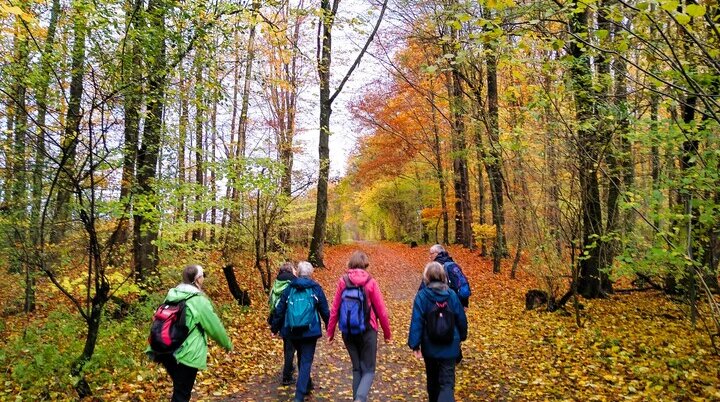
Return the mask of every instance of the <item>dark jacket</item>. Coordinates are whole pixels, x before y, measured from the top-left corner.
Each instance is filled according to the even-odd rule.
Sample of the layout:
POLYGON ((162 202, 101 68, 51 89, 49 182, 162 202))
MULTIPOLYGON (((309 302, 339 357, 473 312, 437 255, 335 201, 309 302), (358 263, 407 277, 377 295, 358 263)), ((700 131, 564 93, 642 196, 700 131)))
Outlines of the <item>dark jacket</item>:
POLYGON ((322 336, 321 324, 319 319, 315 320, 311 326, 301 334, 290 334, 288 329, 284 325, 288 298, 291 288, 301 289, 310 288, 316 297, 316 310, 327 328, 329 317, 329 306, 325 295, 321 287, 318 283, 307 277, 298 277, 292 281, 283 293, 274 313, 272 321, 271 330, 274 333, 280 333, 283 338, 297 339, 310 338, 318 338, 322 336))
MULTIPOLYGON (((470 286, 460 266, 451 258, 447 252, 444 251, 439 253, 435 258, 434 261, 440 263, 444 268, 447 274, 450 287, 458 296, 463 307, 467 308, 469 305, 469 298, 471 294, 470 286)), ((422 280, 419 289, 423 289, 426 285, 422 280)))
POLYGON ((415 298, 413 308, 408 339, 408 346, 414 350, 420 349, 424 357, 439 359, 456 359, 460 354, 460 342, 467 338, 467 320, 464 309, 454 291, 450 290, 446 284, 432 281, 429 285, 418 291, 415 298), (434 344, 430 342, 425 330, 425 313, 431 309, 436 302, 447 302, 448 302, 450 310, 454 313, 456 325, 453 342, 447 345, 434 344))

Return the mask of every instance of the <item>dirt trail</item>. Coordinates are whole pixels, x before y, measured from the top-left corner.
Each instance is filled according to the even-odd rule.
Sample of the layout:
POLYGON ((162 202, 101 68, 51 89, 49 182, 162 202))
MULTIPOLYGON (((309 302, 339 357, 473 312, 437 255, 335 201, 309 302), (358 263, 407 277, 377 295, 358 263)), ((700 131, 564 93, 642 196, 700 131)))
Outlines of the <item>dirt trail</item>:
MULTIPOLYGON (((406 344, 409 321, 414 296, 421 278, 421 271, 427 258, 427 248, 411 249, 407 246, 395 244, 359 243, 350 246, 341 246, 328 249, 325 261, 329 268, 315 271, 314 277, 322 286, 330 303, 334 297, 336 281, 343 274, 345 263, 354 249, 361 249, 369 255, 371 264, 368 270, 378 281, 391 317, 392 342, 387 344, 382 341, 382 333, 379 334, 377 372, 369 400, 375 401, 402 400, 421 400, 425 396, 424 383, 424 367, 421 361, 413 358, 406 344)), ((312 371, 315 389, 307 401, 339 401, 352 399, 351 383, 352 379, 350 360, 337 331, 336 341, 330 345, 325 336, 319 340, 312 371)), ((294 394, 294 386, 280 386, 281 359, 278 357, 278 365, 255 377, 252 382, 244 385, 245 391, 219 401, 291 401, 294 394)), ((278 353, 281 354, 281 344, 278 340, 278 353)))

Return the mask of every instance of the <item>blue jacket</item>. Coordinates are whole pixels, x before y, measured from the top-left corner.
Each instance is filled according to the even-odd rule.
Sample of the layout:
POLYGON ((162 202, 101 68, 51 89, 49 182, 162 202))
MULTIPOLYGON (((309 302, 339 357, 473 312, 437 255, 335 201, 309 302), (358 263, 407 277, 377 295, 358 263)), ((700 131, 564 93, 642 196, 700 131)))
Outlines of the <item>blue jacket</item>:
MULTIPOLYGON (((465 307, 469 307, 469 298, 471 294, 470 286, 460 266, 451 258, 447 252, 443 251, 438 254, 433 261, 440 263, 445 269, 450 287, 458 296, 462 305, 465 307)), ((425 287, 424 281, 421 281, 420 290, 425 287)))
POLYGON ((456 293, 448 288, 446 284, 438 282, 433 282, 417 292, 414 302, 407 345, 414 350, 420 349, 424 357, 438 359, 456 359, 460 354, 460 342, 467 338, 467 319, 464 310, 456 293), (450 310, 454 313, 456 327, 453 342, 447 345, 434 344, 429 341, 425 329, 425 313, 431 309, 436 302, 445 302, 449 304, 450 310))
POLYGON ((274 333, 280 333, 283 338, 297 339, 310 338, 318 338, 322 336, 320 320, 316 319, 311 326, 300 335, 295 334, 291 335, 289 330, 284 325, 287 306, 287 302, 290 291, 293 287, 297 289, 311 288, 316 298, 316 309, 325 324, 326 328, 329 318, 329 306, 325 295, 321 287, 318 283, 307 277, 298 277, 291 282, 289 286, 285 289, 276 308, 272 318, 271 331, 274 333))

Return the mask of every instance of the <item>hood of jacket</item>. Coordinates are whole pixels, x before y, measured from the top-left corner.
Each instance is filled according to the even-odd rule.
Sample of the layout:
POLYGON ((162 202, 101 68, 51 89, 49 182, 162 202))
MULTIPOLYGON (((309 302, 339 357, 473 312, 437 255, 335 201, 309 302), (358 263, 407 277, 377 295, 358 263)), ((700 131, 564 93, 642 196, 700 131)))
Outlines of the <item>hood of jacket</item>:
POLYGON ((445 250, 436 255, 435 259, 433 260, 441 264, 445 264, 447 262, 452 262, 454 261, 445 250))
POLYGON ((198 288, 191 284, 186 284, 182 283, 176 287, 169 290, 165 300, 169 302, 177 302, 181 300, 186 299, 196 294, 202 294, 202 291, 198 288))
POLYGON ((371 276, 366 270, 362 269, 349 269, 347 272, 348 277, 352 283, 358 286, 364 286, 369 280, 371 276))
POLYGON ((289 285, 293 287, 299 289, 309 288, 315 286, 316 282, 310 278, 308 277, 297 277, 297 278, 293 280, 289 285))
POLYGON ((284 271, 280 271, 282 272, 279 272, 276 278, 276 280, 283 281, 291 281, 297 278, 296 277, 292 272, 284 271))
POLYGON ((446 283, 438 282, 432 282, 422 289, 423 295, 433 302, 442 302, 447 301, 450 296, 450 291, 448 286, 446 283))

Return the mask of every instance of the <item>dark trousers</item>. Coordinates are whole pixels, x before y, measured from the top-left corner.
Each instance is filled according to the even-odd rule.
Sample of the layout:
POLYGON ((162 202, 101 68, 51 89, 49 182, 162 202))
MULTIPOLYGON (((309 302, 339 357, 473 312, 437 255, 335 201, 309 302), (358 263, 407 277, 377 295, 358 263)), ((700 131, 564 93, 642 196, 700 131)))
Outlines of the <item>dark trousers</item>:
POLYGON ((358 400, 366 402, 374 378, 376 366, 377 342, 377 331, 372 328, 359 335, 343 335, 343 340, 350 357, 352 363, 353 377, 353 400, 358 400))
POLYGON ((427 386, 427 390, 429 397, 429 402, 454 402, 455 368, 455 359, 436 359, 425 357, 424 359, 426 368, 427 386))
POLYGON ((317 340, 317 338, 303 338, 299 339, 292 339, 291 342, 297 352, 298 368, 298 376, 296 384, 295 400, 298 400, 302 401, 309 392, 309 386, 311 375, 311 371, 317 340))
POLYGON ((165 367, 173 382, 173 393, 171 398, 171 402, 186 402, 190 400, 192 391, 198 370, 197 368, 190 367, 176 361, 175 357, 170 354, 159 359, 160 363, 165 367))
POLYGON ((294 359, 295 349, 291 341, 287 338, 283 338, 283 345, 284 363, 282 373, 282 377, 283 381, 290 380, 292 379, 294 368, 294 359))

